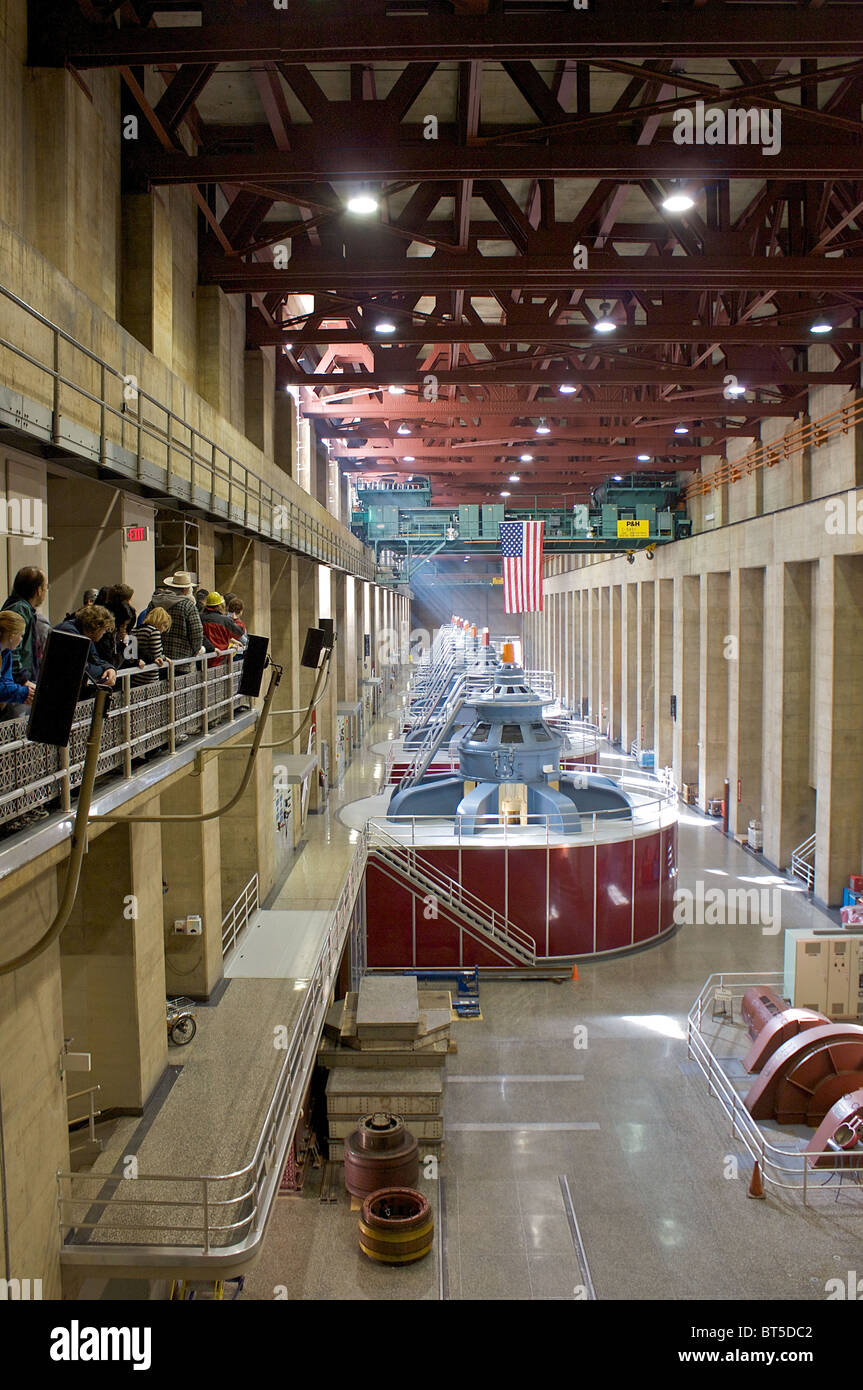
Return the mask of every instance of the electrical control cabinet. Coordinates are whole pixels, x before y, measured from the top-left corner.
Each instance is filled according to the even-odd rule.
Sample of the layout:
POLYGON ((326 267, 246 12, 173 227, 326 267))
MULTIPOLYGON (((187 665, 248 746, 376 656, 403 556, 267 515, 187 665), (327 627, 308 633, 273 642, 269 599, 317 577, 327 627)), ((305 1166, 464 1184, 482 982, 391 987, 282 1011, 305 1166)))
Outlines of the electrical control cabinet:
POLYGON ((860 984, 863 965, 863 937, 842 933, 817 935, 805 930, 787 930, 785 934, 784 993, 795 1007, 811 1008, 823 1013, 833 1020, 856 1019, 860 1005, 860 984))

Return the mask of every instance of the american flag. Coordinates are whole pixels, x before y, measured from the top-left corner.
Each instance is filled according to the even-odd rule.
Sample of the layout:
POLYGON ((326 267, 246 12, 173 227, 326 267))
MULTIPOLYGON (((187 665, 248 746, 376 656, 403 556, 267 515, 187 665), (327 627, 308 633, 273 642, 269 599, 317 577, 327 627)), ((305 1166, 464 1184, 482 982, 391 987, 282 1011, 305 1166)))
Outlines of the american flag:
POLYGON ((542 571, 544 521, 534 522, 505 522, 500 524, 500 535, 505 593, 505 609, 506 613, 539 612, 543 609, 542 571))

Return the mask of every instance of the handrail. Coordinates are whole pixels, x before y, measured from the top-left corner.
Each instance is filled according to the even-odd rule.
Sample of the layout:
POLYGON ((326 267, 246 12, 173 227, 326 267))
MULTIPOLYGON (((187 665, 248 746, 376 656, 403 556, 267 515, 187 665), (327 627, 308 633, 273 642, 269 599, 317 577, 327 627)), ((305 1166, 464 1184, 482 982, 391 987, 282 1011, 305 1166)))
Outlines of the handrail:
POLYGON ((136 1265, 149 1268, 177 1267, 194 1263, 238 1267, 252 1259, 260 1244, 281 1178, 288 1146, 293 1136, 359 890, 366 859, 365 844, 359 843, 349 866, 329 930, 319 952, 252 1157, 242 1168, 224 1174, 140 1174, 135 1184, 104 1173, 58 1173, 58 1201, 62 1242, 61 1261, 70 1264, 121 1264, 131 1258, 136 1265), (190 1208, 194 1219, 174 1225, 159 1225, 149 1219, 150 1208, 190 1208), (96 1208, 95 1219, 68 1220, 65 1210, 69 1204, 96 1208), (103 1214, 116 1208, 139 1209, 139 1220, 106 1221, 103 1214), (142 1235, 150 1230, 174 1236, 172 1245, 146 1244, 142 1235), (71 1194, 73 1184, 98 1183, 98 1195, 91 1199, 71 1194), (236 1207, 240 1215, 224 1224, 216 1224, 213 1216, 236 1207), (190 1184, 196 1189, 196 1196, 177 1199, 175 1193, 179 1186, 190 1184), (89 1241, 91 1232, 121 1236, 104 1242, 89 1241), (232 1232, 236 1239, 223 1246, 217 1238, 232 1232), (242 1189, 229 1196, 216 1197, 231 1185, 242 1189), (154 1188, 166 1196, 148 1195, 154 1188))
POLYGON ((246 928, 253 913, 257 910, 259 903, 259 879, 256 871, 244 887, 235 901, 224 915, 222 921, 222 952, 223 960, 233 950, 246 928))
POLYGON ((793 850, 791 855, 790 866, 792 874, 805 882, 810 889, 814 886, 815 873, 816 833, 812 834, 793 850))
MULTIPOLYGON (((787 1150, 772 1143, 746 1109, 741 1096, 704 1034, 704 1023, 711 1020, 709 1012, 717 988, 730 992, 732 1000, 740 998, 752 986, 771 987, 783 991, 783 974, 778 972, 720 972, 712 974, 705 983, 687 1015, 687 1041, 689 1057, 695 1061, 708 1081, 709 1093, 717 1100, 732 1123, 732 1136, 742 1141, 750 1157, 759 1164, 762 1180, 765 1185, 801 1194, 805 1206, 811 1193, 824 1189, 838 1176, 840 1181, 849 1175, 849 1168, 834 1151, 822 1151, 816 1155, 801 1155, 798 1137, 791 1131, 787 1150), (814 1158, 834 1160, 829 1163, 821 1163, 809 1173, 814 1158)), ((728 1041, 723 1038, 723 1051, 727 1055, 728 1041)), ((855 1195, 860 1195, 862 1189, 858 1185, 855 1195)), ((836 1197, 836 1188, 829 1191, 836 1197)))
MULTIPOLYGON (((364 579, 373 580, 375 568, 372 554, 345 527, 343 537, 327 523, 284 494, 175 410, 141 388, 137 382, 130 388, 130 378, 2 284, 0 295, 53 334, 53 362, 50 366, 1 335, 0 349, 6 349, 51 380, 51 443, 60 443, 61 391, 72 392, 99 410, 98 449, 100 465, 123 474, 117 458, 111 455, 118 441, 107 434, 108 417, 119 424, 119 448, 124 450, 127 429, 132 431, 135 477, 140 479, 145 458, 143 440, 154 441, 157 447, 145 461, 166 475, 166 493, 182 501, 194 500, 195 489, 209 493, 210 511, 220 515, 222 502, 229 519, 235 519, 270 542, 329 563, 364 579), (59 366, 61 341, 99 369, 99 393, 65 376, 59 366), (164 427, 143 419, 143 403, 164 416, 164 427), (122 406, 107 400, 108 380, 115 383, 122 406), (176 473, 177 458, 188 463, 188 479, 176 473), (164 464, 151 457, 156 451, 165 453, 164 464), (269 529, 264 527, 266 509, 269 513, 269 529)), ((15 427, 26 431, 25 416, 15 415, 15 427)), ((75 440, 63 440, 70 454, 75 454, 75 440)), ((77 444, 89 457, 91 450, 85 444, 77 444)), ((43 434, 42 428, 31 423, 30 429, 43 434)))
POLYGON ((863 395, 814 420, 795 425, 779 440, 771 444, 759 444, 750 449, 743 457, 735 462, 726 459, 711 473, 696 476, 683 490, 683 497, 687 499, 708 494, 717 487, 733 482, 765 467, 771 467, 812 445, 817 448, 839 435, 846 434, 863 421, 863 395))
POLYGON ((384 830, 378 821, 369 821, 366 827, 367 849, 381 856, 387 854, 403 868, 407 876, 420 877, 434 888, 443 890, 441 896, 450 908, 462 914, 469 913, 485 933, 514 951, 530 958, 531 963, 535 963, 536 951, 534 939, 491 905, 464 887, 461 882, 444 873, 417 853, 413 846, 407 846, 384 830))

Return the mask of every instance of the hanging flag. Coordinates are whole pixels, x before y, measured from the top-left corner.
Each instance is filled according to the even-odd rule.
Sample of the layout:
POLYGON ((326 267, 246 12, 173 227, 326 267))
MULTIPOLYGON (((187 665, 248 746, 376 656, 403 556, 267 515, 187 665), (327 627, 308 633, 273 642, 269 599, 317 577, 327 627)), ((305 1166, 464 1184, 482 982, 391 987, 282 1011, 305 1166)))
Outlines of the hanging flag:
POLYGON ((534 522, 500 522, 500 534, 505 592, 505 609, 506 613, 539 612, 543 609, 542 571, 544 522, 534 522))

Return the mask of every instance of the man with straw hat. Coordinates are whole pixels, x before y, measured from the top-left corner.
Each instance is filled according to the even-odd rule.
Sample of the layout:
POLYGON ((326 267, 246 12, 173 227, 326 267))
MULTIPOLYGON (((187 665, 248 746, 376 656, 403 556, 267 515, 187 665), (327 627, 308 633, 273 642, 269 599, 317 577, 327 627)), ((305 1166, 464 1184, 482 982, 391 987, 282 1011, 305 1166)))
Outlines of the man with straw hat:
POLYGON ((154 593, 147 610, 157 607, 164 609, 171 618, 171 626, 163 635, 163 651, 165 656, 171 660, 193 657, 201 653, 203 646, 203 628, 200 615, 194 598, 194 580, 190 572, 178 571, 163 580, 154 593))

